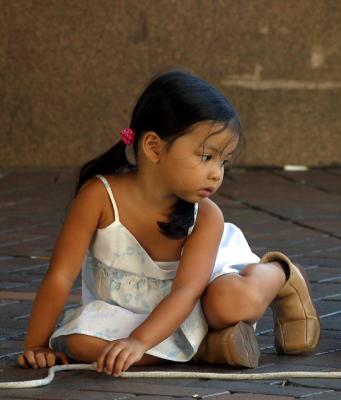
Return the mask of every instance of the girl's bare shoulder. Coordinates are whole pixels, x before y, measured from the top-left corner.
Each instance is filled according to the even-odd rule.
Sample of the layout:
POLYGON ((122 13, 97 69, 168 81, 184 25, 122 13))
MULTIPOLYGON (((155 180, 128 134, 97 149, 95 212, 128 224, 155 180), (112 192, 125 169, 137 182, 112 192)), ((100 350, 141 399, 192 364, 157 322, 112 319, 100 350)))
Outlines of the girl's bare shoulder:
MULTIPOLYGON (((108 199, 108 192, 103 182, 97 177, 94 177, 87 180, 80 188, 73 201, 73 206, 79 209, 84 209, 92 212, 90 214, 96 214, 101 218, 104 210, 105 211, 107 207, 108 199)), ((112 185, 111 181, 109 185, 112 185)))
POLYGON ((199 203, 198 208, 198 218, 205 221, 206 222, 212 222, 214 221, 219 222, 224 221, 224 217, 222 212, 220 208, 215 202, 208 198, 205 198, 199 203))
POLYGON ((84 183, 80 188, 76 194, 73 200, 73 207, 92 207, 97 204, 99 206, 101 202, 102 192, 102 188, 103 184, 99 180, 95 178, 91 178, 84 183))
MULTIPOLYGON (((99 177, 94 177, 87 180, 81 187, 78 192, 76 197, 78 196, 85 197, 89 197, 89 199, 98 200, 106 200, 108 191, 105 186, 105 184, 99 177)), ((116 177, 111 175, 102 176, 108 184, 110 188, 117 187, 119 183, 116 177)))
POLYGON ((104 175, 105 180, 104 182, 100 179, 96 177, 89 179, 83 184, 78 193, 75 200, 83 204, 92 213, 96 213, 98 217, 98 228, 104 228, 111 224, 115 219, 114 211, 109 196, 110 189, 116 196, 117 191, 121 192, 122 180, 120 176, 112 175, 104 175))

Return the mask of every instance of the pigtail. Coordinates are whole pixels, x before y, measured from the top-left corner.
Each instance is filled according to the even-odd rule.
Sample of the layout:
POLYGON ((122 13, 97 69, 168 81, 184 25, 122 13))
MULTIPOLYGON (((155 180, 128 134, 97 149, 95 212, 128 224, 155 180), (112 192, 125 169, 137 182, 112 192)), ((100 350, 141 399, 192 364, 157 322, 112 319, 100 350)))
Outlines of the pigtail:
POLYGON ((105 153, 89 161, 81 167, 78 180, 75 191, 75 194, 77 194, 82 185, 89 179, 93 177, 98 174, 111 174, 119 172, 122 168, 127 167, 131 167, 127 159, 125 151, 126 145, 121 141, 120 141, 112 147, 105 153))
POLYGON ((161 233, 172 239, 178 239, 187 236, 189 228, 194 225, 194 211, 195 207, 194 203, 191 203, 181 199, 179 199, 176 203, 172 212, 169 217, 169 222, 162 222, 158 221, 158 225, 160 229, 161 233))

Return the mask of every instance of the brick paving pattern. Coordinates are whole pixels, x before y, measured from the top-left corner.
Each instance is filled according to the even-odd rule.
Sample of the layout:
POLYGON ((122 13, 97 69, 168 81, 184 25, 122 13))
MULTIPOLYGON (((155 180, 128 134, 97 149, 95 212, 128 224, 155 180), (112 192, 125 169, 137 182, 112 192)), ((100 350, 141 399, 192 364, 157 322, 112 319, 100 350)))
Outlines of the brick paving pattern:
MULTIPOLYGON (((304 172, 288 172, 280 170, 258 169, 236 169, 227 174, 221 189, 215 200, 222 208, 226 221, 234 223, 242 229, 255 253, 261 255, 270 250, 284 251, 296 264, 304 266, 310 279, 312 293, 321 318, 322 334, 320 344, 313 354, 302 356, 280 356, 275 353, 273 342, 273 327, 271 311, 267 312, 258 324, 257 333, 262 352, 260 365, 255 372, 275 372, 287 370, 320 371, 334 371, 340 369, 341 361, 341 169, 314 169, 304 172)), ((72 195, 75 180, 75 170, 66 168, 32 169, 12 169, 0 171, 0 381, 37 379, 46 376, 47 370, 22 370, 16 366, 16 357, 21 352, 33 298, 48 265, 48 259, 72 195)), ((0 390, 0 399, 83 399, 103 400, 124 399, 191 399, 195 398, 227 400, 277 400, 307 398, 329 400, 341 398, 341 380, 293 379, 273 381, 212 381, 200 379, 114 379, 88 370, 58 373, 52 384, 43 388, 0 390)), ((225 365, 171 364, 147 368, 151 370, 164 370, 226 372, 237 371, 225 365)), ((80 302, 80 284, 78 279, 66 307, 73 307, 80 302)))

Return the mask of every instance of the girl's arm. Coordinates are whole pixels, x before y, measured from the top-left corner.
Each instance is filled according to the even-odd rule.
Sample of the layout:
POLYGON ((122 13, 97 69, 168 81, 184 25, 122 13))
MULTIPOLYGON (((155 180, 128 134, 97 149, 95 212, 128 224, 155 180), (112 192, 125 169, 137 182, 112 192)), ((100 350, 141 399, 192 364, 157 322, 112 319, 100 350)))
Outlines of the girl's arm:
POLYGON ((218 206, 209 199, 205 199, 200 204, 198 215, 192 234, 186 239, 179 267, 169 295, 164 298, 141 325, 133 331, 127 340, 117 342, 107 347, 98 360, 98 371, 105 369, 108 374, 113 373, 116 377, 141 357, 143 353, 165 339, 176 330, 192 311, 206 287, 213 269, 223 231, 224 227, 224 219, 221 211, 218 206))
MULTIPOLYGON (((80 271, 85 254, 100 219, 103 200, 103 189, 99 189, 104 186, 95 182, 86 183, 77 195, 70 210, 56 242, 49 268, 41 284, 33 304, 28 330, 24 345, 24 354, 18 357, 18 362, 22 366, 44 367, 54 365, 56 356, 54 352, 48 349, 48 341, 55 327, 58 318, 62 312, 73 284, 80 271)), ((63 354, 57 354, 57 357, 61 358, 63 362, 67 361, 63 354)))

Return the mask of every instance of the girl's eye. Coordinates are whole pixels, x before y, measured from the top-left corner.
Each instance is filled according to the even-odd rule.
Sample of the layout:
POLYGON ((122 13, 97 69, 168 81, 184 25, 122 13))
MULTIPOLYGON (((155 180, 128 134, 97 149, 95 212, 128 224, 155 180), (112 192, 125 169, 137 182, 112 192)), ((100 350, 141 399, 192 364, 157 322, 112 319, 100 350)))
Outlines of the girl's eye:
POLYGON ((203 161, 207 161, 211 160, 212 156, 212 155, 207 154, 203 154, 202 156, 201 154, 201 158, 203 161))

